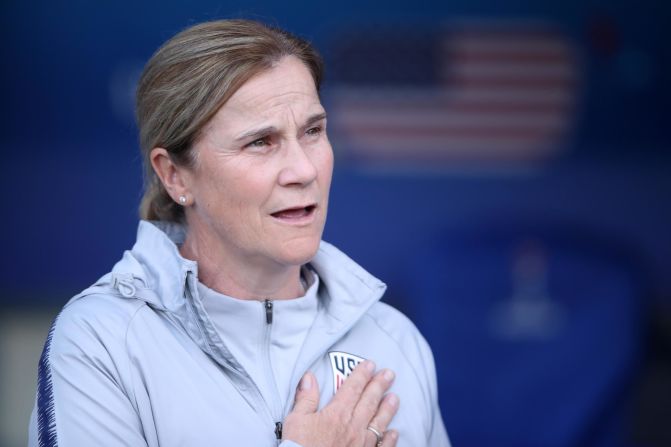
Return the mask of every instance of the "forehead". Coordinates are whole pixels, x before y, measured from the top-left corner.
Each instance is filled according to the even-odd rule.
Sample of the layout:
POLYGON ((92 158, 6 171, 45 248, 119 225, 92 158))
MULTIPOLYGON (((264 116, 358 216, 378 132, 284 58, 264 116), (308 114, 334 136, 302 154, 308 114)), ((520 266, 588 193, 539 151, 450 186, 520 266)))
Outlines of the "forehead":
POLYGON ((216 114, 213 121, 220 124, 226 123, 240 125, 244 121, 261 121, 277 117, 288 112, 299 120, 301 115, 323 111, 312 75, 303 62, 293 56, 289 56, 282 59, 270 69, 260 73, 249 80, 239 88, 216 114))

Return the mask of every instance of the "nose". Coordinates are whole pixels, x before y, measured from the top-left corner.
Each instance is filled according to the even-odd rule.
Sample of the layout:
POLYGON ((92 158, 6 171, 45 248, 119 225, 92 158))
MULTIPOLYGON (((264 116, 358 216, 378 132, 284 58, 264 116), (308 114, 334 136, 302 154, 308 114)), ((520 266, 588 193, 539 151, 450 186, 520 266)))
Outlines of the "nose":
POLYGON ((283 165, 279 175, 279 183, 284 186, 288 186, 295 185, 304 186, 309 184, 315 180, 318 172, 313 160, 311 151, 319 150, 318 148, 304 147, 296 140, 288 141, 283 159, 283 165))

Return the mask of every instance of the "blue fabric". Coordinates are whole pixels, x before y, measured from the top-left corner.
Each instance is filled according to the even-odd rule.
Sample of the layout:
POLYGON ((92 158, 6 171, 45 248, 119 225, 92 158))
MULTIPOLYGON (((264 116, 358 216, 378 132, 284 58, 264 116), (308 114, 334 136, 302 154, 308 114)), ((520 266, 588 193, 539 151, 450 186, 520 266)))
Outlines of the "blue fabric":
POLYGON ((50 366, 50 356, 51 342, 53 337, 55 325, 55 320, 48 334, 38 367, 37 402, 38 424, 38 438, 40 447, 57 447, 57 438, 53 392, 53 385, 50 366))

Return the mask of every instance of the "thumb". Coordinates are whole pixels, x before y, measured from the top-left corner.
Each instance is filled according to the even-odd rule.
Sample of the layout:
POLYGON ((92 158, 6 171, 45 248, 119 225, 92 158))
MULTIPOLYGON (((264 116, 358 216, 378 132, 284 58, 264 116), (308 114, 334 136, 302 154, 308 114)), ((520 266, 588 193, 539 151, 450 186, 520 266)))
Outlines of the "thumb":
POLYGON ((317 381, 314 375, 309 371, 307 371, 301 380, 297 389, 293 410, 295 413, 306 414, 314 413, 317 411, 319 402, 319 389, 317 381))

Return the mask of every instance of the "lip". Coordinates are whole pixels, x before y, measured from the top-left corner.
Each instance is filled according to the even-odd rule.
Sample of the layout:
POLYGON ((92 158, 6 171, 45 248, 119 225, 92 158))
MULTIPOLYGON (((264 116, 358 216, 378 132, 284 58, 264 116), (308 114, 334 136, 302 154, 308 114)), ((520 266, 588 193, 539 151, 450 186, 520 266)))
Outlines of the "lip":
POLYGON ((319 208, 316 203, 309 203, 311 204, 293 206, 281 209, 270 214, 273 219, 284 224, 299 226, 303 226, 311 224, 315 219, 319 208))

